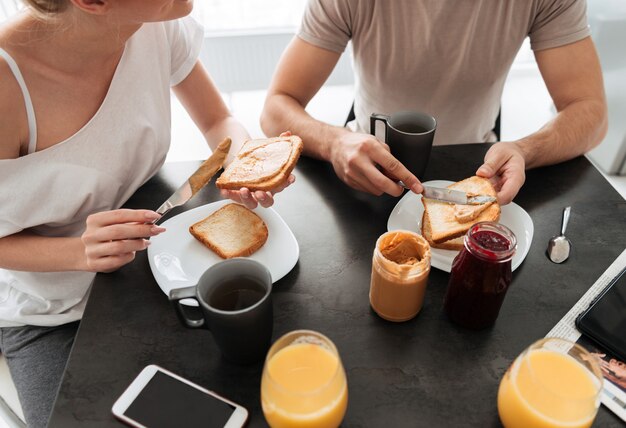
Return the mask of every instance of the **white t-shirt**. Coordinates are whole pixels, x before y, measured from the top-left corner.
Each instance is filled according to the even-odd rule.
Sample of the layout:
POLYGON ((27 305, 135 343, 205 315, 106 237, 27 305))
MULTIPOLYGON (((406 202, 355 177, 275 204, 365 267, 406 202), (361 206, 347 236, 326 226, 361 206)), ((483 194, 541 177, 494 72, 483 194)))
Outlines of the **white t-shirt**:
MULTIPOLYGON (((164 162, 170 143, 170 87, 179 83, 189 74, 199 55, 203 36, 202 28, 190 17, 173 21, 145 24, 129 39, 102 105, 86 125, 70 138, 42 151, 33 152, 16 159, 0 160, 0 238, 28 229, 42 236, 61 237, 79 237, 84 230, 86 217, 92 213, 120 208, 136 190, 158 171, 164 162)), ((54 326, 80 319, 84 310, 88 290, 95 274, 87 272, 28 272, 0 269, 0 327, 26 325, 54 326)))

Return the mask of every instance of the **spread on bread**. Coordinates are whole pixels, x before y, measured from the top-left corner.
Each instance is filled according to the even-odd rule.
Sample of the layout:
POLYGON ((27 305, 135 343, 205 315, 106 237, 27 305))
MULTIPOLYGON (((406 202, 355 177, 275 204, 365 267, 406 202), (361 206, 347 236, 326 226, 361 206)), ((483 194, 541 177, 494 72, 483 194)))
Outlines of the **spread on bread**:
POLYGON ((282 166, 287 162, 291 155, 293 148, 291 143, 287 141, 278 141, 273 143, 266 143, 255 147, 254 149, 247 151, 240 161, 236 168, 231 171, 229 180, 233 182, 251 182, 265 180, 278 174, 282 166))
POLYGON ((234 160, 226 168, 216 182, 218 188, 235 190, 245 187, 252 191, 259 190, 270 190, 279 185, 288 178, 296 163, 302 150, 303 144, 300 138, 296 136, 285 136, 272 138, 249 140, 244 144, 234 160))
MULTIPOLYGON (((480 205, 474 205, 452 204, 422 197, 422 203, 424 207, 424 213, 422 217, 421 232, 432 247, 453 250, 460 250, 463 246, 463 236, 472 225, 481 221, 498 221, 500 217, 500 206, 496 201, 480 205)), ((497 196, 496 192, 489 180, 478 176, 474 176, 452 184, 447 188, 464 191, 470 196, 475 195, 497 196)))
POLYGON ((454 216, 456 220, 460 223, 465 223, 475 219, 479 215, 490 206, 493 202, 489 202, 484 204, 476 205, 468 205, 456 204, 454 208, 454 216))

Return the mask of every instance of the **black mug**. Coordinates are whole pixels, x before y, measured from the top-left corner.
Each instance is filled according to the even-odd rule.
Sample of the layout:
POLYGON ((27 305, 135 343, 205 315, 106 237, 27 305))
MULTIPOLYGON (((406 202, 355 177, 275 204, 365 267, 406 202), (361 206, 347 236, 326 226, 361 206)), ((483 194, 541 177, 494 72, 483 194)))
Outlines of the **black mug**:
POLYGON ((373 113, 370 117, 370 133, 376 137, 376 121, 382 121, 385 126, 384 142, 390 147, 391 154, 419 179, 422 179, 428 163, 437 124, 435 118, 427 114, 409 111, 402 111, 387 115, 373 113))
POLYGON ((263 360, 271 343, 273 324, 273 309, 271 297, 272 281, 270 272, 262 263, 246 258, 234 258, 219 262, 206 270, 200 278, 196 286, 182 288, 171 290, 169 297, 182 324, 189 328, 205 328, 210 330, 224 357, 231 362, 242 364, 249 364, 263 360), (186 308, 181 303, 181 299, 193 299, 197 301, 202 313, 202 317, 196 318, 190 317, 186 308))

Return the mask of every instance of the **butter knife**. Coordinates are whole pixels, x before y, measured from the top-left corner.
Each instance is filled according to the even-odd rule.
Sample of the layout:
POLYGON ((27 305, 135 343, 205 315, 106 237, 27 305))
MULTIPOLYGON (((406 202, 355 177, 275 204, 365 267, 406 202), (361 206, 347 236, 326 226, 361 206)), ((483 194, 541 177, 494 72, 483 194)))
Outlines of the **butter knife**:
POLYGON ((488 203, 496 201, 496 197, 485 195, 469 195, 465 192, 451 189, 423 185, 424 190, 422 194, 424 198, 434 199, 451 203, 469 205, 476 205, 488 203))
POLYGON ((155 211, 162 216, 173 208, 182 205, 192 198, 200 190, 206 185, 222 166, 228 154, 231 144, 231 139, 227 137, 221 142, 209 158, 203 162, 199 168, 155 211))

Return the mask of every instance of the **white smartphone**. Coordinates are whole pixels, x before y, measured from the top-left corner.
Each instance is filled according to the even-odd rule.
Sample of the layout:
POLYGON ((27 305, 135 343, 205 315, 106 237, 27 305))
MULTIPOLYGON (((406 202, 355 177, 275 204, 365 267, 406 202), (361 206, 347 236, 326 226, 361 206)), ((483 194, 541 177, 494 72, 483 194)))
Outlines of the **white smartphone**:
POLYGON ((112 412, 118 419, 134 427, 143 427, 154 428, 180 426, 192 428, 198 427, 209 428, 239 428, 245 425, 248 418, 248 411, 243 407, 156 365, 146 366, 113 405, 112 412))

